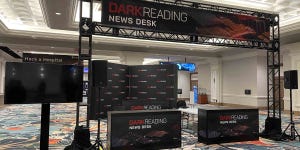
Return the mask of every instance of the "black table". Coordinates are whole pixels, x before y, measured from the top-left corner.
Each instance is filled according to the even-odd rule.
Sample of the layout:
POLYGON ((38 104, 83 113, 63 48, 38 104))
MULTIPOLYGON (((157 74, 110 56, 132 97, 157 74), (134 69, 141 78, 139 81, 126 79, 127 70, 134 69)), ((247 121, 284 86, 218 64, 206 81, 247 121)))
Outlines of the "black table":
POLYGON ((108 112, 108 145, 109 149, 114 150, 130 150, 161 149, 174 148, 181 147, 181 112, 177 110, 139 110, 135 111, 114 111, 108 112))
POLYGON ((241 108, 230 107, 220 106, 213 106, 215 107, 209 106, 211 107, 200 107, 198 110, 198 141, 207 144, 220 143, 231 142, 242 141, 259 140, 259 122, 258 109, 254 108, 249 108, 245 107, 241 108))

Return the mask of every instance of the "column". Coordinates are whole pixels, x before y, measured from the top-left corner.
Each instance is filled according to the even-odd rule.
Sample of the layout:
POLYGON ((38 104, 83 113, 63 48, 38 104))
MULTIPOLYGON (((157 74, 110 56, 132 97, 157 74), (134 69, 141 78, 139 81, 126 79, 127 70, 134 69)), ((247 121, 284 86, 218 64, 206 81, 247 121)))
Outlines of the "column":
POLYGON ((4 76, 5 70, 4 72, 5 67, 5 63, 3 58, 1 56, 0 59, 0 106, 4 104, 4 81, 5 83, 4 78, 5 74, 4 76))
MULTIPOLYGON (((300 53, 297 48, 293 48, 290 52, 289 56, 291 57, 291 68, 287 69, 288 70, 297 70, 298 72, 298 89, 292 89, 292 99, 293 105, 292 103, 293 109, 293 111, 300 111, 300 89, 299 91, 300 85, 299 87, 300 79, 299 80, 300 72, 300 53)), ((290 90, 286 89, 285 90, 284 96, 287 97, 289 97, 290 94, 289 93, 290 90)), ((289 101, 290 103, 290 100, 289 101)))
POLYGON ((219 103, 223 103, 222 96, 222 60, 219 58, 213 58, 209 60, 211 72, 211 102, 219 103))
POLYGON ((205 60, 205 61, 198 62, 197 64, 198 80, 198 86, 199 94, 207 94, 208 98, 208 101, 211 102, 211 74, 210 63, 205 60))

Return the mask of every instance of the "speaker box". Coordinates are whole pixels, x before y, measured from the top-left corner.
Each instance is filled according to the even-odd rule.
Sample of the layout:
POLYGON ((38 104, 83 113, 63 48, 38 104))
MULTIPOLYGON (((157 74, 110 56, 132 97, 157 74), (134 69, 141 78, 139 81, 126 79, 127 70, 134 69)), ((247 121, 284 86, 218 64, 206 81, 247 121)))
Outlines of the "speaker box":
POLYGON ((91 148, 92 145, 90 141, 90 133, 89 128, 81 126, 79 126, 75 128, 74 133, 74 139, 71 144, 71 145, 65 147, 64 150, 83 150, 87 149, 96 150, 95 148, 91 148))
POLYGON ((285 71, 284 74, 284 88, 287 89, 298 89, 298 79, 297 70, 292 70, 288 71, 285 71))
POLYGON ((107 66, 108 62, 104 60, 94 60, 96 61, 92 61, 92 74, 93 86, 100 86, 102 87, 107 86, 107 71, 108 67, 107 66))
POLYGON ((264 132, 266 132, 263 134, 270 135, 275 135, 279 134, 279 136, 282 132, 281 127, 281 119, 279 118, 266 117, 268 118, 265 121, 265 128, 264 132))

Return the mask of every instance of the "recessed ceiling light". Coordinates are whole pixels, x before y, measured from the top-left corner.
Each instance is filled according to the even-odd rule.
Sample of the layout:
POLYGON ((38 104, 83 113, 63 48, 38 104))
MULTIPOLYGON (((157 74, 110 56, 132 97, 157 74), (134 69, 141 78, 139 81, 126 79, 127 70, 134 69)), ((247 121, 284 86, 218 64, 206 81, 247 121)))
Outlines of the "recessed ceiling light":
POLYGON ((52 49, 56 47, 50 47, 52 49))
POLYGON ((57 15, 61 15, 62 14, 58 12, 54 13, 57 15))

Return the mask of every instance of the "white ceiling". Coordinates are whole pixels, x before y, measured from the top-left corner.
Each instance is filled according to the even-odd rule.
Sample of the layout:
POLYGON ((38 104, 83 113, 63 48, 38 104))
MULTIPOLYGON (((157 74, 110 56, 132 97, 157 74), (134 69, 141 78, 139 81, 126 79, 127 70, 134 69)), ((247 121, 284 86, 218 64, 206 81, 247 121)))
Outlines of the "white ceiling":
MULTIPOLYGON (((18 52, 29 51, 36 51, 75 54, 78 46, 78 23, 76 17, 78 2, 77 0, 0 0, 0 45, 8 46, 12 49, 18 52)), ((97 36, 93 38, 95 55, 106 55, 108 56, 123 55, 125 51, 140 52, 157 59, 158 56, 153 56, 153 53, 159 53, 162 59, 166 56, 172 56, 177 57, 182 56, 190 58, 195 57, 205 57, 218 56, 227 51, 229 51, 233 48, 229 48, 210 46, 165 42, 128 39, 109 37, 97 36)), ((281 31, 282 43, 299 42, 298 38, 300 34, 300 0, 192 0, 198 2, 211 3, 233 7, 263 11, 264 12, 275 12, 280 14, 280 23, 281 31)), ((99 21, 101 13, 100 4, 94 4, 94 16, 99 16, 93 20, 99 21)))

